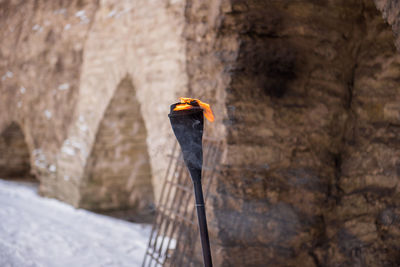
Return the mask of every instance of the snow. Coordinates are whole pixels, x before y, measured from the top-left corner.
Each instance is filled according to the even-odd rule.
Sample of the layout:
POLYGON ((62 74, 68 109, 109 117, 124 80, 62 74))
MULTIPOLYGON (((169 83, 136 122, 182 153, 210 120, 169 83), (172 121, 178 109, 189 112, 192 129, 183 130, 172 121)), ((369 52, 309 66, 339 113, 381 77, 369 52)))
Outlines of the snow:
POLYGON ((8 72, 7 70, 6 75, 8 78, 12 78, 13 76, 13 72, 9 71, 8 72))
POLYGON ((107 16, 109 18, 110 18, 116 15, 117 14, 117 10, 114 9, 110 12, 109 13, 107 16))
POLYGON ((85 13, 85 10, 80 10, 76 12, 75 15, 76 17, 80 18, 81 21, 80 24, 86 24, 90 22, 90 19, 88 19, 85 13))
POLYGON ((52 164, 52 165, 49 166, 49 171, 51 172, 55 172, 56 170, 56 166, 52 164))
POLYGON ((86 145, 80 140, 76 137, 69 137, 71 138, 65 140, 61 149, 61 152, 65 154, 70 156, 74 156, 77 154, 83 161, 87 159, 88 153, 86 149, 86 145))
POLYGON ((9 71, 7 71, 2 77, 2 81, 6 80, 8 78, 12 78, 13 76, 13 72, 9 71))
POLYGON ((49 119, 53 116, 52 115, 51 111, 47 110, 46 111, 45 109, 44 114, 48 120, 49 119))
POLYGON ((72 148, 67 146, 63 146, 62 149, 62 153, 64 153, 68 155, 73 156, 75 155, 75 150, 72 148))
POLYGON ((54 14, 65 14, 67 10, 64 8, 56 10, 55 9, 54 14))
POLYGON ((75 15, 77 17, 81 17, 85 16, 85 10, 80 10, 76 12, 75 15))
POLYGON ((131 223, 113 218, 92 213, 85 210, 80 210, 56 200, 43 198, 37 195, 35 187, 24 184, 0 180, 0 242, 0 266, 9 267, 58 267, 83 266, 87 267, 116 266, 140 266, 144 255, 150 232, 150 226, 131 223))
MULTIPOLYGON (((69 83, 62 83, 64 84, 60 84, 58 87, 58 89, 62 91, 67 90, 71 87, 70 86, 69 83)), ((68 24, 66 25, 71 25, 69 24, 68 24)))
POLYGON ((43 27, 38 24, 35 24, 32 28, 32 30, 36 31, 40 31, 40 33, 43 29, 43 27))
POLYGON ((35 158, 34 164, 39 168, 43 169, 47 168, 47 165, 46 156, 41 149, 34 149, 32 153, 34 160, 35 158))

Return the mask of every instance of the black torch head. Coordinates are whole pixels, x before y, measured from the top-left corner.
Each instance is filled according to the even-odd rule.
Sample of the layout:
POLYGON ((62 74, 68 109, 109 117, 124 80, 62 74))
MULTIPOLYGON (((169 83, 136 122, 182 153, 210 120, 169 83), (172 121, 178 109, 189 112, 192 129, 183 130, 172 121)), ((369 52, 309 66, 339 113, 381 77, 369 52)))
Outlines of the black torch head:
POLYGON ((194 182, 201 180, 202 162, 203 164, 202 151, 202 140, 204 124, 204 117, 202 108, 194 103, 190 109, 178 110, 174 110, 177 105, 182 103, 176 103, 171 106, 169 117, 171 125, 182 151, 184 161, 190 173, 191 177, 194 182))

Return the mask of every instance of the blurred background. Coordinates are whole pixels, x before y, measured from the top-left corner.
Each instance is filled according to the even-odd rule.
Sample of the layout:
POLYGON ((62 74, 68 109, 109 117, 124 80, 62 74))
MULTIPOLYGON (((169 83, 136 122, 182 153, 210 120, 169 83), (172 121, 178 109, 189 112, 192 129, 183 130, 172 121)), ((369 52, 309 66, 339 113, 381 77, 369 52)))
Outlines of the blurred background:
MULTIPOLYGON (((170 159, 179 157, 173 149, 175 141, 168 119, 169 106, 181 96, 197 98, 211 104, 216 118, 215 122, 205 124, 206 148, 219 153, 204 155, 211 158, 207 204, 213 259, 216 266, 400 266, 400 53, 400 3, 395 0, 300 0, 296 1, 250 0, 77 0, 66 1, 30 0, 0 0, 0 177, 6 180, 0 182, 1 220, 9 222, 0 225, 0 255, 5 266, 55 266, 45 251, 34 251, 40 242, 55 242, 52 247, 59 247, 62 266, 130 266, 141 263, 147 248, 152 223, 157 226, 152 233, 167 229, 157 203, 174 206, 179 196, 175 187, 171 189, 167 200, 161 198, 169 168, 180 165, 170 159), (84 240, 79 239, 79 220, 73 208, 58 201, 72 205, 79 212, 107 221, 108 229, 93 228, 106 235, 97 241, 101 249, 94 253, 82 254, 84 240), (53 237, 62 231, 57 227, 47 238, 38 234, 56 225, 59 210, 45 212, 56 204, 33 207, 36 191, 43 197, 58 199, 57 204, 68 210, 69 223, 76 226, 74 234, 65 231, 59 241, 53 237), (122 233, 112 242, 117 227, 139 235, 133 237, 122 233), (84 209, 117 217, 123 221, 88 213, 84 209), (54 215, 45 222, 37 218, 54 215), (120 248, 120 254, 111 252, 120 248), (29 235, 39 235, 36 240, 29 235)), ((168 266, 201 266, 201 255, 195 251, 190 254, 170 252, 179 248, 179 230, 186 227, 170 212, 171 231, 162 235, 176 241, 159 251, 168 266), (164 259, 170 256, 192 259, 189 263, 174 263, 164 259)), ((185 207, 194 203, 182 201, 178 207, 185 207)))

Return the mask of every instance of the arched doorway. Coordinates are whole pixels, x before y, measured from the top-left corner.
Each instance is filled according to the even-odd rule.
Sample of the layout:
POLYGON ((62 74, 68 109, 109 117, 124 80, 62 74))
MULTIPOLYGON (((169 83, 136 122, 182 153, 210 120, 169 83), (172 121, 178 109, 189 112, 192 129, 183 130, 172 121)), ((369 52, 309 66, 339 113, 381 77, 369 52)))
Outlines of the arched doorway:
POLYGON ((31 173, 30 159, 30 155, 28 147, 25 141, 25 137, 21 128, 17 123, 13 122, 0 133, 0 178, 5 179, 19 180, 30 181, 37 181, 31 173))
POLYGON ((81 196, 80 207, 100 212, 123 214, 133 220, 139 221, 148 215, 153 203, 153 190, 151 182, 151 170, 146 141, 147 131, 140 110, 140 105, 136 98, 136 93, 130 78, 126 77, 118 85, 114 95, 109 104, 100 123, 92 150, 87 162, 81 186, 81 196))

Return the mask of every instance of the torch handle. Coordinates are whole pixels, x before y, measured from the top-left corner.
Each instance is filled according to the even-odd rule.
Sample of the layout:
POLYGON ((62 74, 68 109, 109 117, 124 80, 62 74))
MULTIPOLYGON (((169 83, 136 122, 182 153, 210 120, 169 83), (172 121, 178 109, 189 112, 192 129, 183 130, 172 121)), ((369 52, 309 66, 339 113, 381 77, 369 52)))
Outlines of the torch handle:
POLYGON ((208 231, 204 201, 201 180, 193 182, 195 195, 197 215, 198 217, 198 222, 202 247, 203 254, 203 258, 204 266, 207 267, 212 267, 212 261, 210 247, 208 231))

